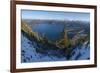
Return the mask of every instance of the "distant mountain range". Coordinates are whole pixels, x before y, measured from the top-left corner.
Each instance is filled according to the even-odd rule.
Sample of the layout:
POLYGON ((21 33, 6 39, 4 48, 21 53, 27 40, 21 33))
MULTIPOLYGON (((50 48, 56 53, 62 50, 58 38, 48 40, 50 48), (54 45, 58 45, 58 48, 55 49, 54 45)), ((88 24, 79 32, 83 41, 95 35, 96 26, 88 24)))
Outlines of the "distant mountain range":
POLYGON ((50 20, 46 19, 48 20, 38 19, 22 19, 22 21, 24 21, 30 25, 32 28, 32 25, 43 24, 48 24, 53 25, 51 24, 58 25, 62 25, 63 23, 63 25, 68 27, 70 29, 80 29, 78 28, 82 29, 86 29, 85 30, 88 34, 90 31, 90 22, 84 21, 82 21, 78 20, 80 21, 70 20, 50 20))

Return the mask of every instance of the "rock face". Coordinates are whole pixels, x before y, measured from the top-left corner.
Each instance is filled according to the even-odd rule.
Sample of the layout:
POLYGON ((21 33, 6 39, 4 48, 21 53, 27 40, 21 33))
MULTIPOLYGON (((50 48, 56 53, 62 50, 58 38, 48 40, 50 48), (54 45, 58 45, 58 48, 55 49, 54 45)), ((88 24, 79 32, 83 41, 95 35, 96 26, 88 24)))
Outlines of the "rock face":
POLYGON ((56 41, 49 40, 45 35, 41 34, 40 34, 37 32, 32 31, 31 26, 30 28, 29 24, 26 23, 28 22, 22 21, 21 26, 22 35, 21 38, 22 40, 21 41, 22 45, 21 43, 22 47, 21 45, 22 50, 21 55, 22 53, 21 57, 22 55, 21 59, 22 63, 25 62, 35 62, 50 61, 58 61, 73 60, 80 60, 89 59, 90 57, 90 45, 89 47, 90 43, 89 45, 88 35, 85 35, 85 34, 81 36, 82 35, 79 35, 80 30, 79 32, 78 30, 77 33, 73 38, 69 38, 68 36, 68 32, 74 31, 76 32, 75 30, 67 30, 66 25, 64 28, 62 32, 61 33, 62 35, 60 39, 56 41))

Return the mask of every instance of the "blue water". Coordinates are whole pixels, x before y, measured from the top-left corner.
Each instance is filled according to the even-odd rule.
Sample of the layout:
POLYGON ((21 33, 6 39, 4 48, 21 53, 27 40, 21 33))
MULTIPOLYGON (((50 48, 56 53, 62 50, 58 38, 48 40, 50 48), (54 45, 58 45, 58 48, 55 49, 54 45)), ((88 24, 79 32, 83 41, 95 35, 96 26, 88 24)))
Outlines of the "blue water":
MULTIPOLYGON (((55 61, 67 61, 67 60, 66 56, 63 56, 63 51, 59 50, 46 50, 46 53, 41 53, 37 52, 37 48, 40 49, 37 45, 38 44, 34 41, 30 41, 25 35, 21 34, 21 61, 22 63, 35 62, 40 62, 55 61), (57 55, 58 53, 59 57, 55 55, 57 55)), ((60 38, 61 32, 62 32, 65 25, 61 24, 51 24, 53 25, 49 24, 45 23, 46 24, 42 23, 40 24, 32 24, 32 29, 34 32, 38 32, 40 36, 41 35, 44 34, 48 39, 56 41, 57 40, 60 38)), ((70 60, 86 60, 90 59, 90 44, 86 45, 86 41, 85 43, 82 44, 84 45, 79 46, 81 45, 77 45, 76 47, 74 47, 71 53, 71 57, 70 60)), ((68 35, 71 37, 72 37, 76 34, 71 32, 70 32, 68 35)), ((71 28, 73 27, 69 27, 69 29, 71 28)))
POLYGON ((35 25, 33 24, 32 30, 36 32, 39 32, 41 35, 41 33, 45 35, 48 39, 55 40, 59 39, 60 36, 62 31, 63 31, 64 25, 58 25, 60 24, 56 25, 58 24, 53 24, 51 25, 46 23, 44 24, 37 24, 35 25))

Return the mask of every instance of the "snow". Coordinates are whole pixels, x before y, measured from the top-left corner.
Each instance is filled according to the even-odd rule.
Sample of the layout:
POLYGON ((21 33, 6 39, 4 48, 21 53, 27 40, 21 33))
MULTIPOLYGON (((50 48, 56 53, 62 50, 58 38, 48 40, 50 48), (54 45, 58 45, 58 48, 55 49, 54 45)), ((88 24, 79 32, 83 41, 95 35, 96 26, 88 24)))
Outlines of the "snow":
MULTIPOLYGON (((33 46, 36 46, 36 43, 31 43, 31 42, 28 38, 27 40, 27 36, 26 38, 23 34, 21 37, 21 62, 23 63, 36 62, 40 62, 55 61, 67 61, 66 57, 62 56, 60 57, 54 56, 56 55, 51 55, 52 53, 58 53, 59 55, 59 52, 57 51, 52 52, 54 51, 53 50, 49 51, 48 50, 48 54, 42 54, 37 52, 35 47, 33 46)), ((82 46, 78 45, 77 47, 73 48, 71 55, 70 60, 86 60, 90 58, 90 44, 86 44, 88 43, 86 41, 82 46)))

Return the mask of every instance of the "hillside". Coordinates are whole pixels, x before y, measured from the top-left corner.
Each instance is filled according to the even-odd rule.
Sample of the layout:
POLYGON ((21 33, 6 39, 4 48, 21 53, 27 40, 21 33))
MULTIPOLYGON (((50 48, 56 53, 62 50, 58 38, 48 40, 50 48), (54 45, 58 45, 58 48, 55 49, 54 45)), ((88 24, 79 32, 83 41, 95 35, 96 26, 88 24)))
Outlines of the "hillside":
MULTIPOLYGON (((89 59, 89 37, 87 33, 85 28, 86 28, 86 26, 84 27, 81 26, 86 31, 82 32, 83 30, 78 29, 79 30, 76 30, 76 26, 78 26, 77 28, 81 25, 80 24, 80 23, 74 27, 74 30, 68 30, 71 29, 73 25, 72 26, 67 23, 67 24, 65 27, 65 20, 63 23, 64 27, 63 26, 63 31, 59 33, 62 34, 59 39, 58 39, 54 41, 41 33, 33 30, 32 26, 38 25, 37 26, 41 24, 38 23, 42 23, 41 26, 44 22, 44 21, 39 21, 36 25, 35 23, 31 24, 30 23, 30 22, 24 20, 21 25, 22 35, 22 62, 27 62, 27 58, 29 62, 31 61, 35 61, 35 57, 36 55, 36 60, 37 62, 40 61, 41 60, 42 61, 41 57, 40 60, 38 59, 40 58, 37 58, 38 57, 43 56, 44 54, 44 58, 46 55, 46 58, 44 59, 43 57, 43 61, 47 61, 51 60, 52 61, 57 60, 55 61, 64 60, 69 60, 84 59, 89 59), (70 38, 70 36, 69 32, 73 32, 74 34, 72 38, 70 38), (25 56, 25 50, 26 52, 26 53, 30 55, 31 54, 30 58, 25 56), (87 54, 86 55, 84 54, 83 53, 83 52, 87 54), (68 28, 65 28, 66 26, 68 28), (34 56, 34 58, 32 58, 33 56, 34 56), (47 57, 47 60, 44 60, 46 59, 47 57), (32 51, 29 50, 34 50, 32 51), (28 52, 29 51, 30 51, 30 53, 28 52)), ((44 23, 47 23, 48 22, 51 27, 52 23, 56 25, 55 23, 58 23, 58 21, 47 21, 44 23)), ((61 25, 62 23, 61 24, 59 23, 58 25, 61 25)), ((59 21, 59 22, 63 22, 62 21, 59 21)))

